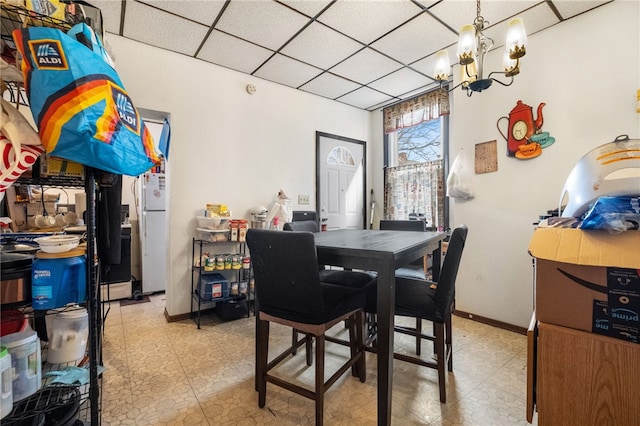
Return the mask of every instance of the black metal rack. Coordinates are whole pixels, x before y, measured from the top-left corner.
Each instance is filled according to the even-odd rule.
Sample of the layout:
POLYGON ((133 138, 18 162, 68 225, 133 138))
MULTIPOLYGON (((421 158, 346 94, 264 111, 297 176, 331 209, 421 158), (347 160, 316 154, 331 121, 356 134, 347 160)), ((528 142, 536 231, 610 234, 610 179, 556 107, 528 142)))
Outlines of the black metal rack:
POLYGON ((247 316, 249 316, 250 310, 250 302, 254 299, 251 284, 251 268, 247 269, 214 269, 208 272, 202 263, 203 247, 208 246, 219 246, 230 245, 239 249, 238 254, 246 255, 246 243, 242 241, 233 241, 229 240, 221 241, 210 241, 194 238, 192 238, 191 303, 190 316, 196 323, 199 330, 200 328, 201 309, 203 303, 222 303, 241 300, 246 297, 247 305, 247 316), (225 297, 217 297, 209 299, 203 298, 199 291, 201 281, 203 277, 215 273, 234 274, 238 282, 246 282, 247 286, 246 293, 230 294, 225 297), (196 259, 196 248, 198 248, 198 256, 196 259), (194 304, 196 304, 197 309, 194 309, 194 304))
MULTIPOLYGON (((86 204, 87 267, 86 274, 88 290, 86 306, 88 314, 89 334, 87 353, 89 364, 89 381, 88 396, 81 395, 81 407, 88 405, 90 424, 94 426, 101 424, 101 380, 99 376, 98 367, 102 362, 102 320, 100 308, 100 293, 99 289, 96 239, 96 197, 97 187, 94 169, 85 165, 84 170, 84 179, 76 178, 52 176, 45 177, 35 174, 28 178, 20 178, 17 182, 23 184, 30 184, 57 187, 69 187, 84 188, 87 197, 86 204)), ((66 32, 71 26, 68 22, 38 14, 23 7, 0 2, 0 9, 0 36, 10 47, 14 45, 11 33, 16 29, 31 26, 56 28, 66 32)), ((28 105, 21 82, 7 82, 12 103, 17 104, 28 105)), ((84 416, 80 413, 80 418, 84 420, 84 416)), ((39 172, 38 167, 33 168, 39 172)))

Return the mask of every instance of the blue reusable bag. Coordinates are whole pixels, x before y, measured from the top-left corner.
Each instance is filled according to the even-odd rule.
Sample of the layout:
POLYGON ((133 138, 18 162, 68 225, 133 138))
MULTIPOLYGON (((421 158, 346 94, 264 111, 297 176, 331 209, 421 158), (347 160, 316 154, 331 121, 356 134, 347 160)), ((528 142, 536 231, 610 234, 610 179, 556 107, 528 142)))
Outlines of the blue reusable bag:
POLYGON ((73 29, 72 33, 85 35, 84 40, 91 40, 92 48, 77 41, 61 31, 53 28, 35 27, 16 29, 13 33, 14 40, 23 57, 22 66, 25 87, 33 116, 38 126, 40 139, 48 154, 74 161, 116 174, 138 176, 160 162, 152 136, 123 86, 115 70, 104 61, 102 46, 98 37, 87 37, 87 32, 92 30, 83 23, 81 28, 73 29))

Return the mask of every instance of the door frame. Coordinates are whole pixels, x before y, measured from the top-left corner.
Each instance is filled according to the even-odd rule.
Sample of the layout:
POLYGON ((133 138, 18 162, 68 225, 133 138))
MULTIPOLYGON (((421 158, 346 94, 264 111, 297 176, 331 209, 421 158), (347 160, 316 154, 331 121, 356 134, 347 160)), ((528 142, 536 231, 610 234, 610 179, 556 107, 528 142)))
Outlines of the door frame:
POLYGON ((322 219, 321 213, 320 190, 321 179, 320 174, 320 139, 324 137, 350 143, 362 145, 363 165, 362 206, 362 217, 363 229, 367 229, 367 222, 366 218, 367 204, 366 192, 367 182, 367 163, 366 142, 364 141, 318 131, 316 131, 316 208, 319 224, 322 225, 321 219, 322 219))

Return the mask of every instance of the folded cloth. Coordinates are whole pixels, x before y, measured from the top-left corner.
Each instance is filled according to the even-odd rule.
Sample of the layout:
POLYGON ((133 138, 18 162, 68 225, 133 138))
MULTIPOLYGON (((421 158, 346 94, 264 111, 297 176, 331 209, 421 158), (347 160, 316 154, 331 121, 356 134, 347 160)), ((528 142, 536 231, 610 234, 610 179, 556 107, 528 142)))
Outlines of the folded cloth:
MULTIPOLYGON (((89 383, 90 379, 89 374, 89 370, 86 368, 72 366, 68 366, 60 370, 52 371, 45 373, 43 377, 53 377, 53 379, 46 384, 56 384, 54 383, 73 385, 85 385, 89 383)), ((98 374, 100 374, 107 369, 102 366, 98 366, 98 374)))

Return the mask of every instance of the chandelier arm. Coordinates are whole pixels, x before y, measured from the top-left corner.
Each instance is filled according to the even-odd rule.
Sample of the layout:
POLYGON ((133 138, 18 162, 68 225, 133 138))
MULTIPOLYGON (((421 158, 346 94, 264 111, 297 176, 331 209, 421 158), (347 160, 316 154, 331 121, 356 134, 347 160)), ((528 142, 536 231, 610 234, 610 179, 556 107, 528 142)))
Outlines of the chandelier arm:
POLYGON ((514 75, 510 77, 510 81, 507 83, 501 81, 491 76, 494 74, 501 74, 506 75, 506 73, 505 72, 495 71, 489 74, 488 78, 504 86, 509 86, 513 83, 514 79, 514 75))

